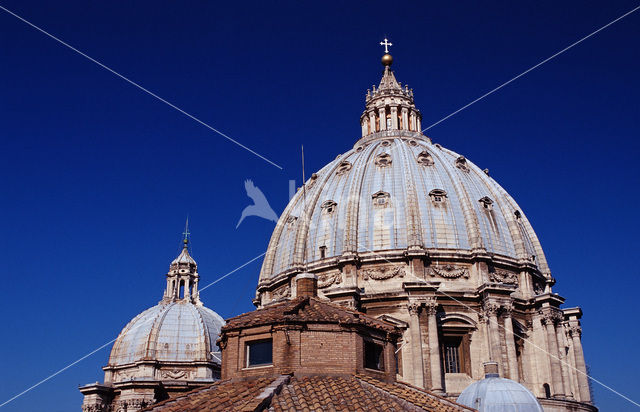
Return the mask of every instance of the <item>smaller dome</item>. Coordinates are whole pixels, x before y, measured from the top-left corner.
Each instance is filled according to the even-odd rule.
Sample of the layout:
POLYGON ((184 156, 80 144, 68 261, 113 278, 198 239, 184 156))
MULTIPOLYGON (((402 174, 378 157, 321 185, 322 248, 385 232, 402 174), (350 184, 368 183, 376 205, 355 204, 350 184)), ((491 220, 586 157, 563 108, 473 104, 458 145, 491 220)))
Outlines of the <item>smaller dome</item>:
POLYGON ((133 363, 142 360, 169 361, 208 361, 212 360, 211 352, 218 352, 218 348, 216 342, 220 334, 220 329, 226 322, 215 312, 201 305, 196 305, 188 301, 182 300, 176 302, 162 303, 143 312, 136 317, 122 330, 113 347, 109 360, 109 366, 115 366, 133 363))
POLYGON ((496 375, 488 374, 485 379, 475 382, 468 386, 460 395, 457 399, 457 403, 476 409, 481 412, 545 412, 533 393, 519 383, 509 379, 501 378, 496 375))

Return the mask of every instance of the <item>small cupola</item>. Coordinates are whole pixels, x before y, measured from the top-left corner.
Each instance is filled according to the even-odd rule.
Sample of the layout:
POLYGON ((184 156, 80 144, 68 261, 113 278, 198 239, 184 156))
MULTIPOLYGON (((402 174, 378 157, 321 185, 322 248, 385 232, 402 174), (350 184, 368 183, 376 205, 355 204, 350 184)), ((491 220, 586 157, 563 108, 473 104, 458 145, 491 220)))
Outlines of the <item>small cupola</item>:
POLYGON ((199 277, 197 269, 197 263, 191 256, 189 252, 189 240, 188 221, 187 219, 183 241, 183 247, 181 253, 171 262, 169 271, 166 276, 167 282, 162 302, 172 302, 182 300, 186 300, 195 304, 201 304, 199 297, 198 286, 199 277))

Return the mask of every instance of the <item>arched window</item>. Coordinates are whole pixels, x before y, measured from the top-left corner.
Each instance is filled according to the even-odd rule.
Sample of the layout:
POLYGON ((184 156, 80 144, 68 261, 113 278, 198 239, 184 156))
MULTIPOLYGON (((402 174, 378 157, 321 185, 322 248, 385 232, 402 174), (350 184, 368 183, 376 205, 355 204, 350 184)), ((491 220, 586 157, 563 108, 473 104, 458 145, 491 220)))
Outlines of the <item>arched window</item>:
POLYGON ((551 393, 550 386, 548 383, 544 383, 543 385, 543 389, 545 396, 547 399, 551 398, 551 393))

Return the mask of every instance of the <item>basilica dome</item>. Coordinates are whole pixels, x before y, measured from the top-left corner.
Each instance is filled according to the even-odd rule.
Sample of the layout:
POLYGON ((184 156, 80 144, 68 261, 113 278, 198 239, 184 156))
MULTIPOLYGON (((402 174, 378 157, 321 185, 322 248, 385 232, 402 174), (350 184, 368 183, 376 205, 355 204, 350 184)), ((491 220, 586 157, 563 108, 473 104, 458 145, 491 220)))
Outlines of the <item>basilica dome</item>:
POLYGON ((515 201, 488 173, 461 155, 434 143, 420 131, 420 115, 413 102, 413 92, 399 84, 387 66, 379 87, 367 92, 367 107, 361 118, 363 137, 356 142, 352 149, 340 155, 312 176, 292 199, 282 215, 273 233, 261 272, 260 282, 268 282, 288 273, 299 271, 305 262, 311 267, 354 254, 362 257, 374 253, 420 249, 434 255, 455 253, 483 255, 506 259, 514 263, 527 261, 543 274, 549 271, 541 246, 529 222, 515 201))

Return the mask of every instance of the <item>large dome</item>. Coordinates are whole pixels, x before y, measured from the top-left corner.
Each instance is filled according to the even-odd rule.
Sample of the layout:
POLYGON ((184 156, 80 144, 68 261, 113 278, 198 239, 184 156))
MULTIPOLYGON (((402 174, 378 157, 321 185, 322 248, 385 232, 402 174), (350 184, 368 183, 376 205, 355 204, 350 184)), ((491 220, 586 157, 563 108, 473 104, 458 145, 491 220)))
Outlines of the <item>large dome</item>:
POLYGON ((353 149, 339 156, 315 174, 306 184, 306 191, 299 190, 282 215, 273 234, 261 273, 261 282, 299 269, 305 259, 311 263, 353 253, 364 255, 374 252, 419 248, 432 252, 463 251, 470 253, 484 253, 516 261, 529 260, 543 273, 548 272, 545 257, 533 229, 512 197, 484 171, 462 156, 431 141, 420 133, 404 131, 375 133, 358 141, 353 149))
POLYGON ((212 352, 218 351, 216 341, 224 324, 224 320, 213 311, 203 306, 194 304, 185 300, 159 304, 146 310, 134 318, 122 331, 113 346, 109 360, 109 365, 115 366, 133 363, 142 360, 173 361, 179 362, 186 361, 208 361, 212 359, 212 352))

